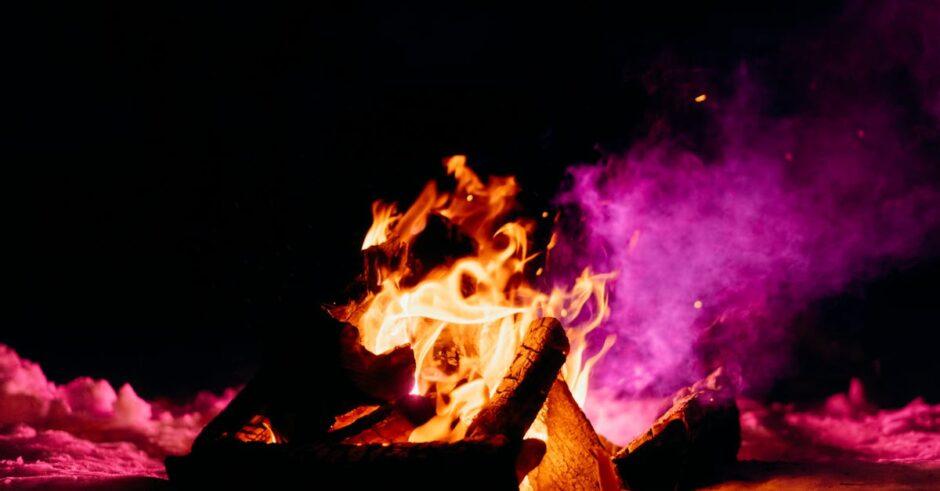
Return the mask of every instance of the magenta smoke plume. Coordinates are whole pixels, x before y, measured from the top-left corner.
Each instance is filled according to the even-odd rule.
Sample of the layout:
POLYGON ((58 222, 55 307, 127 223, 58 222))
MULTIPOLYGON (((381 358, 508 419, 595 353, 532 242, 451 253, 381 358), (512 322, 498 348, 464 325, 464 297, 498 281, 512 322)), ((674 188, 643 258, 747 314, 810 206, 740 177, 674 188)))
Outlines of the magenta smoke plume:
POLYGON ((711 94, 703 104, 688 97, 688 105, 704 111, 710 128, 709 152, 691 150, 679 133, 638 143, 624 154, 606 156, 600 163, 570 168, 571 184, 558 201, 574 210, 581 227, 562 227, 555 260, 620 271, 612 292, 610 330, 620 339, 596 373, 594 385, 616 388, 627 395, 667 392, 720 364, 739 371, 746 388, 765 387, 787 361, 788 322, 811 301, 839 292, 852 282, 869 277, 894 261, 926 254, 925 237, 940 224, 940 194, 928 175, 938 158, 926 149, 925 138, 936 138, 940 37, 928 22, 938 18, 936 6, 923 3, 921 8, 882 7, 877 11, 851 11, 826 33, 781 56, 780 65, 796 67, 800 87, 795 108, 784 116, 770 116, 765 108, 776 93, 758 83, 760 72, 743 63, 727 95, 711 94))

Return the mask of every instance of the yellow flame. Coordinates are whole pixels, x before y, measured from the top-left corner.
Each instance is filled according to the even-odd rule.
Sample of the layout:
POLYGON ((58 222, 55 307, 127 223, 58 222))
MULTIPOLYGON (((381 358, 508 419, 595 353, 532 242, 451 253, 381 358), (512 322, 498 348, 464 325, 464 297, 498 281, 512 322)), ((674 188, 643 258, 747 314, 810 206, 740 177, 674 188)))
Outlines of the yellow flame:
POLYGON ((380 201, 375 201, 372 206, 373 223, 366 235, 362 247, 362 251, 372 246, 379 245, 387 241, 392 226, 397 218, 396 213, 396 206, 394 203, 390 204, 385 204, 380 201))
MULTIPOLYGON (((410 434, 410 441, 453 441, 462 438, 469 423, 494 392, 509 367, 530 323, 541 316, 557 317, 567 329, 571 345, 570 355, 561 373, 580 405, 586 398, 590 373, 595 363, 615 342, 610 336, 596 355, 585 360, 586 336, 608 316, 606 286, 614 274, 596 274, 587 268, 571 287, 541 292, 526 281, 526 267, 538 254, 529 254, 528 237, 533 225, 523 220, 503 221, 514 205, 518 187, 513 177, 490 177, 485 184, 466 164, 466 157, 458 155, 445 160, 446 170, 456 179, 456 189, 451 193, 439 192, 433 182, 428 184, 412 206, 400 215, 394 206, 376 202, 373 206, 373 223, 363 243, 363 249, 388 243, 400 245, 407 256, 375 273, 380 288, 353 305, 358 317, 349 320, 359 328, 362 344, 373 353, 383 353, 403 344, 412 346, 417 366, 414 392, 436 396, 437 415, 410 434), (411 272, 407 265, 408 245, 424 228, 430 214, 440 215, 475 242, 475 252, 431 271, 416 283, 404 281, 411 272)), ((553 246, 557 238, 553 235, 547 249, 553 246)))
POLYGON ((266 432, 266 436, 265 443, 270 444, 275 444, 279 442, 274 431, 269 422, 267 420, 262 423, 263 428, 266 432))

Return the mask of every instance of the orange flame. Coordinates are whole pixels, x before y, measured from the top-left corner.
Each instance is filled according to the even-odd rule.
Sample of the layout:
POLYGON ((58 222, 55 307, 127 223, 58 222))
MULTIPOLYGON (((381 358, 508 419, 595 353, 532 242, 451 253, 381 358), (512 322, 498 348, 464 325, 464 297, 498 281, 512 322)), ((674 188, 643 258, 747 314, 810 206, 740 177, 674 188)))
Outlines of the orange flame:
POLYGON ((531 321, 544 316, 557 317, 566 327, 571 343, 570 355, 561 373, 579 404, 585 402, 592 365, 614 344, 610 336, 598 353, 585 361, 586 336, 608 316, 606 284, 614 274, 596 274, 587 268, 570 288, 556 288, 547 293, 536 290, 525 278, 526 266, 539 255, 529 253, 528 237, 534 224, 523 220, 503 221, 514 205, 519 189, 513 177, 490 177, 485 184, 466 164, 466 157, 458 155, 445 160, 447 172, 456 179, 456 189, 451 193, 439 192, 434 182, 429 183, 407 211, 399 215, 394 204, 373 204, 373 223, 363 243, 363 250, 374 247, 397 252, 391 264, 374 265, 375 290, 347 311, 357 313, 349 320, 359 328, 362 344, 373 353, 383 353, 403 344, 411 345, 416 357, 416 392, 437 396, 437 415, 411 433, 410 441, 453 441, 461 439, 473 418, 494 392, 509 367, 531 321), (414 285, 404 281, 410 274, 408 248, 425 227, 431 214, 442 217, 475 242, 475 252, 429 272, 414 285))
POLYGON ((385 204, 380 201, 375 201, 372 206, 373 224, 370 228, 365 238, 361 250, 365 250, 372 246, 382 244, 388 240, 389 232, 390 228, 394 225, 396 216, 396 206, 394 203, 390 204, 385 204))

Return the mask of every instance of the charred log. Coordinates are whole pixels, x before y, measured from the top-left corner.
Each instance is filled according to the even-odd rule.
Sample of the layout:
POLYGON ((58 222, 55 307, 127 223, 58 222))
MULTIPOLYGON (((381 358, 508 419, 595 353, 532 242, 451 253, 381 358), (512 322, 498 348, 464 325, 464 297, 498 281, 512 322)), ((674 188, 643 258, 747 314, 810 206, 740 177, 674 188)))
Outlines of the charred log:
POLYGON ((410 347, 402 346, 381 355, 375 355, 362 346, 358 329, 350 325, 344 325, 340 335, 340 361, 345 375, 362 394, 364 400, 372 399, 376 402, 392 402, 406 396, 414 383, 415 362, 414 355, 410 347))
POLYGON ((712 482, 736 462, 736 456, 740 446, 740 430, 739 413, 728 378, 718 369, 703 380, 679 392, 674 396, 672 406, 656 421, 648 432, 638 437, 618 453, 613 460, 623 481, 635 490, 685 488, 712 482))
POLYGON ((498 437, 485 441, 463 441, 455 443, 397 443, 382 445, 308 444, 303 445, 289 444, 266 445, 258 443, 218 442, 188 456, 167 458, 166 466, 171 483, 185 489, 242 489, 252 487, 259 489, 310 488, 334 487, 348 489, 378 488, 385 489, 438 489, 442 487, 461 489, 518 489, 516 462, 520 446, 510 444, 506 438, 498 437))
POLYGON ((356 334, 347 327, 337 338, 343 382, 340 391, 324 394, 316 411, 284 396, 297 388, 286 386, 281 376, 287 375, 280 366, 266 368, 243 390, 232 404, 203 431, 189 456, 167 459, 167 470, 172 480, 183 487, 288 486, 317 485, 335 479, 353 488, 375 485, 406 485, 422 489, 444 485, 460 488, 517 488, 518 482, 542 460, 546 446, 540 441, 522 438, 541 408, 568 352, 567 336, 557 320, 546 318, 532 323, 507 374, 494 395, 468 429, 468 438, 457 443, 403 443, 412 428, 430 415, 427 399, 401 396, 413 378, 413 355, 395 352, 378 357, 358 347, 356 334), (269 420, 280 437, 277 444, 237 441, 233 437, 248 422, 269 420), (336 422, 336 415, 378 401, 379 408, 350 417, 350 422, 331 435, 330 429, 336 422), (387 399, 399 396, 393 403, 387 399))
POLYGON ((363 251, 364 272, 358 283, 366 285, 368 290, 374 292, 380 290, 382 273, 391 270, 402 270, 405 274, 401 280, 403 286, 413 286, 426 276, 429 272, 458 258, 472 254, 476 246, 475 242, 448 219, 435 214, 431 214, 426 217, 421 233, 414 237, 409 238, 410 242, 402 242, 398 236, 393 236, 381 244, 371 246, 363 251))
MULTIPOLYGON (((393 410, 392 406, 360 406, 346 413, 336 416, 334 423, 323 440, 330 442, 339 442, 344 441, 348 438, 368 430, 392 416, 393 410)), ((361 443, 353 441, 348 443, 361 443)), ((390 439, 385 442, 394 441, 390 439)))
POLYGON ((342 443, 351 444, 375 444, 404 443, 409 441, 409 436, 416 427, 399 411, 389 408, 387 414, 382 418, 357 432, 349 434, 340 440, 342 443))
POLYGON ((566 358, 569 347, 567 336, 561 324, 555 318, 542 318, 532 323, 516 353, 514 360, 491 400, 482 409, 468 428, 467 435, 469 439, 484 439, 497 435, 503 435, 514 441, 521 440, 541 408, 566 358))
POLYGON ((407 442, 412 430, 428 421, 435 413, 435 403, 433 399, 416 395, 410 395, 390 405, 362 407, 338 417, 336 422, 327 436, 329 441, 356 444, 407 442))
POLYGON ((358 332, 354 327, 330 321, 316 328, 333 331, 337 357, 326 359, 313 359, 301 351, 268 362, 239 393, 228 406, 201 431, 192 448, 197 449, 211 442, 228 439, 240 439, 236 436, 260 416, 270 423, 273 432, 282 440, 299 443, 318 441, 328 432, 336 416, 363 404, 383 404, 400 399, 408 394, 412 383, 414 371, 414 358, 410 348, 402 347, 382 355, 375 355, 362 348, 358 341, 358 332), (318 379, 329 385, 314 392, 302 389, 318 379))

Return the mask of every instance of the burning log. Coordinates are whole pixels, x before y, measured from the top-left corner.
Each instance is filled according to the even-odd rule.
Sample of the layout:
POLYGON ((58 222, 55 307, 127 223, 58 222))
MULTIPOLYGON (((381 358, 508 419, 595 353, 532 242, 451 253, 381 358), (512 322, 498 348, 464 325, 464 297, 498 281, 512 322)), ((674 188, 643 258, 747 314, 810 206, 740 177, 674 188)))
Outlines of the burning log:
POLYGON ((558 375, 558 371, 565 362, 569 347, 567 336, 561 324, 555 318, 542 318, 532 323, 517 351, 508 373, 497 388, 496 392, 486 406, 480 411, 467 430, 467 436, 471 439, 483 439, 497 435, 503 435, 514 441, 521 440, 537 415, 558 375))
POLYGON ((415 237, 406 237, 407 242, 401 242, 397 236, 379 244, 370 246, 362 251, 364 268, 361 283, 374 292, 380 289, 383 274, 395 269, 402 269, 408 273, 402 279, 402 285, 412 286, 420 281, 428 272, 457 258, 467 256, 473 252, 475 245, 471 238, 459 230, 458 226, 438 215, 429 215, 424 218, 425 222, 420 234, 415 237))
MULTIPOLYGON (((352 488, 377 485, 409 486, 421 489, 435 487, 460 475, 460 487, 477 488, 515 489, 521 479, 539 463, 545 451, 545 445, 535 440, 523 442, 522 438, 541 408, 567 355, 568 343, 564 330, 556 319, 546 318, 532 323, 507 374, 497 389, 496 394, 481 411, 468 430, 468 438, 454 443, 434 443, 378 442, 373 436, 382 434, 382 427, 371 433, 359 433, 343 441, 371 442, 365 445, 333 442, 264 444, 259 442, 238 442, 224 439, 204 440, 189 456, 168 458, 166 465, 171 480, 185 487, 265 485, 313 486, 327 482, 341 482, 352 488)), ((364 417, 375 417, 378 425, 385 423, 401 428, 414 401, 399 403, 394 410, 386 406, 366 413, 364 417)), ((268 393, 256 385, 246 388, 251 398, 268 393)))
POLYGON ((166 462, 167 472, 172 482, 187 489, 241 489, 251 487, 262 489, 341 487, 348 489, 381 488, 436 489, 446 486, 462 489, 518 489, 516 462, 518 448, 502 436, 485 441, 464 441, 453 443, 396 443, 380 445, 314 444, 273 444, 233 442, 220 442, 184 457, 169 457, 166 462))
POLYGON ((359 341, 359 331, 353 325, 343 325, 340 335, 340 361, 344 372, 350 381, 364 396, 362 400, 372 399, 377 402, 391 402, 406 396, 411 389, 414 379, 415 366, 414 355, 410 347, 402 346, 381 355, 375 355, 364 348, 359 341))
POLYGON ((713 481, 725 470, 736 462, 736 456, 740 446, 740 431, 739 412, 734 399, 730 382, 720 368, 707 377, 688 388, 679 391, 673 398, 673 405, 656 421, 648 432, 636 438, 616 455, 613 460, 623 481, 633 490, 655 489, 673 489, 703 484, 713 481))
POLYGON ((353 444, 377 444, 397 442, 407 442, 410 434, 416 427, 424 423, 435 414, 434 399, 416 395, 410 395, 389 405, 381 406, 365 406, 339 417, 327 436, 330 441, 336 441, 353 444), (345 417, 347 421, 341 421, 345 417))
MULTIPOLYGON (((276 434, 278 441, 311 442, 321 439, 333 424, 335 415, 343 413, 363 404, 384 403, 398 400, 406 396, 412 384, 414 371, 414 358, 410 348, 402 347, 382 355, 375 355, 360 347, 356 327, 336 323, 333 331, 337 357, 329 360, 310 360, 300 352, 277 360, 262 368, 226 408, 201 431, 192 447, 197 449, 215 441, 237 438, 240 432, 255 421, 268 420, 270 432, 276 434), (316 374, 331 383, 331 389, 312 394, 295 388, 311 374, 316 374)), ((333 325, 321 326, 326 333, 333 325)))
POLYGON ((384 408, 388 411, 383 417, 373 422, 366 422, 363 429, 355 433, 343 432, 336 436, 344 437, 339 442, 347 444, 372 444, 407 443, 409 436, 416 426, 409 421, 402 413, 391 408, 384 408))
POLYGON ((610 458, 610 454, 605 447, 593 427, 572 396, 566 382, 557 379, 551 388, 545 405, 543 419, 548 434, 546 454, 539 465, 527 476, 533 489, 576 489, 612 491, 621 489, 620 482, 610 458))

